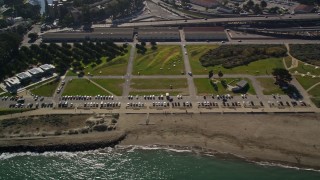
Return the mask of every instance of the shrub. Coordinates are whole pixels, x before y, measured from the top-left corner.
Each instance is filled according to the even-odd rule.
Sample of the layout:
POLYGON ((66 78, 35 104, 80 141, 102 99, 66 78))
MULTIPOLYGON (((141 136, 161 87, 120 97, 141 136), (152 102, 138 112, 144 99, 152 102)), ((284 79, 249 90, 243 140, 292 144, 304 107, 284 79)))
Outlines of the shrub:
POLYGON ((246 65, 252 62, 262 59, 285 56, 286 54, 286 48, 282 45, 227 45, 208 51, 207 53, 200 57, 200 61, 202 66, 206 67, 210 66, 221 65, 225 68, 231 68, 239 66, 246 65))
POLYGON ((105 124, 101 124, 93 126, 93 130, 101 132, 106 131, 108 128, 109 127, 105 124))

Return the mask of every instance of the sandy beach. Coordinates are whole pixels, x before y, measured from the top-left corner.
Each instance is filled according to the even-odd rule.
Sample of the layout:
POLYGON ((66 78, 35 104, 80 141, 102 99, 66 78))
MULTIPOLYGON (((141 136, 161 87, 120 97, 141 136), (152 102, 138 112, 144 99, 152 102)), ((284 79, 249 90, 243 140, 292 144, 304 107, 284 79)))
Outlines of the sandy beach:
MULTIPOLYGON (((299 167, 320 169, 320 114, 215 114, 120 114, 115 130, 100 132, 93 131, 88 133, 80 133, 80 129, 87 125, 87 120, 92 115, 61 115, 33 117, 33 120, 25 117, 21 119, 10 120, 5 123, 1 121, 0 133, 6 137, 0 137, 0 149, 3 153, 7 150, 11 152, 15 149, 21 151, 25 149, 18 149, 22 147, 31 150, 39 151, 48 150, 84 150, 108 146, 116 144, 123 145, 150 145, 177 146, 185 148, 192 148, 211 152, 217 155, 230 156, 235 155, 251 161, 264 161, 299 167), (70 134, 70 129, 79 129, 79 134, 70 134), (24 133, 24 137, 21 137, 13 130, 19 128, 19 134, 24 133), (41 135, 41 132, 52 132, 51 135, 41 135), (39 133, 36 137, 29 135, 39 133), (58 135, 53 132, 63 132, 58 135), (12 121, 18 121, 14 125, 12 121), (58 118, 60 123, 56 124, 58 118)), ((106 118, 104 122, 110 122, 106 118)))
POLYGON ((319 114, 252 114, 248 115, 240 114, 173 114, 168 115, 160 114, 150 114, 149 119, 149 125, 146 125, 147 115, 129 114, 122 114, 119 119, 118 130, 123 130, 127 131, 127 137, 119 144, 124 145, 149 145, 153 144, 162 145, 173 145, 202 148, 215 152, 231 153, 249 160, 258 161, 266 161, 300 167, 311 167, 316 169, 320 169, 320 127, 319 114))

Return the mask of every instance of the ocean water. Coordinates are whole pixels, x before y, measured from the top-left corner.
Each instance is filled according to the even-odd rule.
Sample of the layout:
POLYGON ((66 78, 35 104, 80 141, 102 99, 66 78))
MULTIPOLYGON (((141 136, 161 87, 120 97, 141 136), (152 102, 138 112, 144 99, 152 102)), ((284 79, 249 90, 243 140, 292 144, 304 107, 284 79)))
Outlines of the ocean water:
POLYGON ((309 170, 303 170, 295 168, 287 168, 275 166, 258 165, 256 164, 238 160, 224 159, 211 156, 201 155, 193 152, 154 148, 139 148, 129 147, 131 148, 119 149, 108 148, 91 151, 77 152, 50 152, 38 154, 36 153, 5 153, 0 155, 0 179, 83 179, 87 180, 92 179, 123 179, 127 180, 134 179, 147 179, 145 180, 160 179, 196 180, 217 179, 230 180, 236 179, 251 180, 249 179, 270 180, 284 179, 289 180, 293 179, 300 180, 320 180, 320 172, 309 170))

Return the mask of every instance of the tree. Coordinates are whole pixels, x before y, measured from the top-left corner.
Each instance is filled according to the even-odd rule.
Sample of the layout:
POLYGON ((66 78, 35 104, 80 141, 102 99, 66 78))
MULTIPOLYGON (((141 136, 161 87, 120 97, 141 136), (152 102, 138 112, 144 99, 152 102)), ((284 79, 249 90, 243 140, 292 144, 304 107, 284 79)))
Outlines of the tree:
POLYGON ((210 70, 209 73, 209 79, 213 77, 214 73, 213 74, 213 70, 210 70))
POLYGON ((263 0, 260 2, 261 9, 262 7, 263 9, 267 7, 267 2, 263 0))
POLYGON ((252 9, 254 5, 254 2, 251 0, 249 0, 246 5, 248 5, 246 6, 250 9, 252 9))
POLYGON ((228 88, 226 87, 228 86, 226 80, 223 79, 222 81, 221 79, 221 83, 224 88, 228 88))
POLYGON ((38 37, 38 34, 36 33, 29 33, 28 36, 29 39, 30 37, 31 41, 35 41, 38 37))
POLYGON ((223 74, 221 70, 218 72, 218 76, 221 77, 223 76, 223 74))
POLYGON ((292 76, 289 72, 289 71, 283 68, 274 68, 272 74, 275 78, 276 79, 276 83, 280 85, 282 84, 286 84, 290 82, 292 80, 292 76))
POLYGON ((253 13, 256 14, 262 14, 262 10, 258 4, 255 4, 253 8, 252 9, 253 13))

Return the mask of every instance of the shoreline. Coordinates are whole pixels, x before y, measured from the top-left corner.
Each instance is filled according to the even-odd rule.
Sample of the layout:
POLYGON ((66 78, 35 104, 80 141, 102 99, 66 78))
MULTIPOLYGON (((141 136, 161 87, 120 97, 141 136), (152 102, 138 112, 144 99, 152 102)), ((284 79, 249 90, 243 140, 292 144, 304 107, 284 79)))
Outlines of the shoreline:
POLYGON ((0 152, 23 152, 30 151, 34 152, 57 151, 66 151, 70 152, 92 150, 108 147, 135 146, 151 147, 155 145, 158 147, 172 147, 179 150, 190 150, 195 153, 206 154, 228 159, 233 158, 255 163, 265 163, 278 166, 287 166, 306 169, 320 170, 320 145, 319 141, 320 135, 320 114, 311 113, 313 114, 148 114, 120 114, 116 130, 104 132, 75 135, 56 136, 24 138, 0 138, 0 152))

